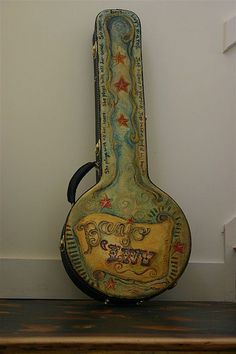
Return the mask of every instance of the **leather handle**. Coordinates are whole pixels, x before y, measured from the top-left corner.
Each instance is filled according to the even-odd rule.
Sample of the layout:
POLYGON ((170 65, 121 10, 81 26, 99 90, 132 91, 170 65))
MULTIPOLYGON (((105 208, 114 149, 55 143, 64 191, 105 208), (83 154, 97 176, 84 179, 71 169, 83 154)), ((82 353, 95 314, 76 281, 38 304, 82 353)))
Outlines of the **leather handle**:
POLYGON ((89 162, 80 167, 74 174, 71 178, 71 179, 68 186, 67 193, 67 198, 70 203, 74 205, 75 201, 76 190, 79 184, 82 179, 92 168, 96 166, 96 161, 93 162, 89 162))

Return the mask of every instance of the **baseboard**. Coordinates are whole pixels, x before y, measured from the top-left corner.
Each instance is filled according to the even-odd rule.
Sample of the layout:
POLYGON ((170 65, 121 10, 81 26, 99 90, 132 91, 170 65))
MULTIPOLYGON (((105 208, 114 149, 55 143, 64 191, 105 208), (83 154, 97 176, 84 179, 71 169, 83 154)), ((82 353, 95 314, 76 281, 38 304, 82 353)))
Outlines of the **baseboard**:
MULTIPOLYGON (((1 282, 0 297, 5 298, 34 298, 73 299, 86 298, 86 296, 75 287, 67 275, 60 260, 10 259, 1 259, 0 276, 1 282)), ((190 263, 182 276, 179 280, 176 287, 167 291, 158 297, 160 300, 207 301, 235 301, 235 289, 234 274, 231 282, 226 278, 227 274, 225 263, 190 263)))
MULTIPOLYGON (((30 259, 0 258, 0 277, 1 281, 0 290, 0 297, 5 298, 32 298, 75 299, 86 298, 86 296, 75 287, 67 275, 60 259, 30 259)), ((234 250, 235 242, 236 218, 235 218, 225 225, 225 258, 223 262, 190 262, 187 267, 184 273, 179 280, 176 287, 163 293, 157 299, 164 300, 191 301, 236 301, 236 288, 235 284, 236 268, 236 253, 234 250)))

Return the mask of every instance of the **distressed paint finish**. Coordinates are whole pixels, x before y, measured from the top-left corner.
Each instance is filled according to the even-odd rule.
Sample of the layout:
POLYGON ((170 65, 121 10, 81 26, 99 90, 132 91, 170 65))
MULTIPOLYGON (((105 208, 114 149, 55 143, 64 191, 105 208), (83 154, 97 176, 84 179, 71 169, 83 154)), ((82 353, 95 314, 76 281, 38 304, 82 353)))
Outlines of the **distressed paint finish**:
POLYGON ((205 353, 211 353, 236 352, 236 303, 201 302, 165 302, 157 301, 147 302, 141 306, 126 306, 122 307, 106 306, 95 301, 67 300, 0 300, 0 353, 9 354, 25 352, 26 353, 97 353, 143 353, 205 353))
POLYGON ((104 10, 97 16, 95 27, 95 41, 96 45, 95 64, 97 123, 97 137, 100 143, 100 149, 98 161, 100 178, 97 184, 78 199, 68 216, 64 233, 66 252, 71 265, 80 278, 104 297, 130 300, 149 298, 158 294, 173 285, 182 273, 188 261, 190 250, 190 233, 187 221, 182 211, 175 201, 151 182, 148 175, 147 162, 145 120, 141 43, 141 32, 139 19, 134 13, 124 10, 104 10))

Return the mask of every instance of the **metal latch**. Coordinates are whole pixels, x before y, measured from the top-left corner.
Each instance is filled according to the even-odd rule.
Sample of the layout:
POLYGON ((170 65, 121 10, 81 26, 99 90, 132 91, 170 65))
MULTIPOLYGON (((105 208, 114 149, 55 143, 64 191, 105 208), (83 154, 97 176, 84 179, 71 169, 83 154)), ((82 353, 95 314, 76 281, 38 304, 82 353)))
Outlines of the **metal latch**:
POLYGON ((97 42, 95 41, 93 45, 92 50, 93 59, 95 59, 97 55, 97 42))
POLYGON ((65 249, 65 238, 64 234, 63 234, 60 241, 60 250, 62 253, 65 249))
POLYGON ((99 139, 95 147, 95 150, 96 156, 99 156, 100 152, 101 144, 100 139, 99 139))

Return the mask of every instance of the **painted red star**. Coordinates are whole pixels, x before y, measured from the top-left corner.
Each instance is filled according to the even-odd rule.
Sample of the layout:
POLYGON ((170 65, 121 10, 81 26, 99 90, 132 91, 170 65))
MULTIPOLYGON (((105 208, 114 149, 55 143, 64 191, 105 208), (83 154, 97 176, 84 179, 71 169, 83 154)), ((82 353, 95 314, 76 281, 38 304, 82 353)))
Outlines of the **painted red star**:
POLYGON ((117 55, 113 57, 113 58, 116 63, 117 64, 122 63, 120 64, 124 64, 124 60, 126 57, 124 54, 123 56, 120 52, 116 54, 117 55))
POLYGON ((104 282, 106 289, 112 289, 114 290, 116 286, 117 283, 115 282, 113 278, 109 278, 109 280, 105 282, 104 282))
POLYGON ((111 208, 111 199, 108 198, 106 194, 103 199, 100 200, 100 204, 102 208, 111 208))
POLYGON ((124 79, 122 75, 121 77, 114 85, 116 88, 118 92, 123 91, 128 92, 128 89, 129 83, 124 80, 124 79))
POLYGON ((183 253, 184 253, 184 248, 185 248, 184 244, 178 241, 174 244, 174 252, 183 253))
POLYGON ((129 224, 133 224, 134 222, 134 220, 132 216, 131 218, 127 219, 127 223, 129 224))
POLYGON ((122 113, 117 120, 120 126, 123 126, 128 127, 128 123, 127 125, 128 121, 128 120, 122 113))

